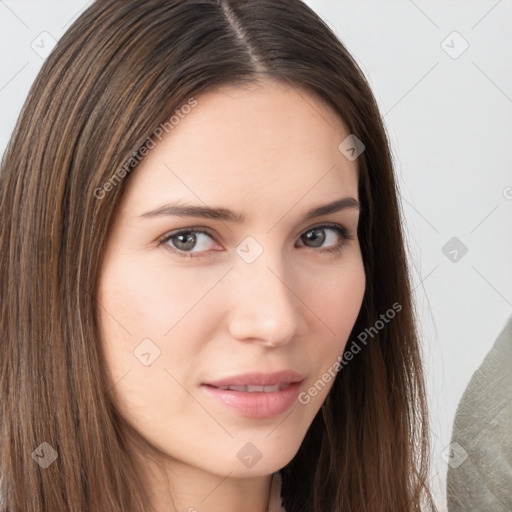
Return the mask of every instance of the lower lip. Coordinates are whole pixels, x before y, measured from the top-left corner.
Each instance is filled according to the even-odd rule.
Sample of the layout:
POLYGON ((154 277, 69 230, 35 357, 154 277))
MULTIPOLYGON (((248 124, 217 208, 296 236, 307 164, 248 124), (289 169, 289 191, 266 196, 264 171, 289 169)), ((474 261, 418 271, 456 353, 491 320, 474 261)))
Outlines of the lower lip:
POLYGON ((301 384, 301 382, 295 382, 285 389, 273 392, 246 392, 222 389, 207 385, 201 386, 209 396, 215 398, 227 406, 237 411, 240 415, 250 418, 269 418, 274 417, 288 410, 297 400, 301 384))

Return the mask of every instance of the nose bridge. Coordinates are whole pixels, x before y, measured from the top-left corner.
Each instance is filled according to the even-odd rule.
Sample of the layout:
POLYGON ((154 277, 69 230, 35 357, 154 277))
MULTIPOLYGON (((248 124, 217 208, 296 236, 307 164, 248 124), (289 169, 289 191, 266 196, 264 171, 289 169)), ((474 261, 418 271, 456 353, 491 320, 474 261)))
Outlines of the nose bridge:
MULTIPOLYGON (((244 253, 236 262, 232 278, 236 280, 234 285, 233 306, 230 328, 233 336, 239 339, 248 338, 257 338, 268 342, 274 345, 286 343, 292 338, 297 328, 298 317, 297 300, 289 287, 289 275, 285 270, 280 251, 270 252, 267 248, 254 258, 244 259, 244 253)), ((245 255, 252 251, 251 258, 255 255, 255 247, 249 245, 249 251, 245 255)))

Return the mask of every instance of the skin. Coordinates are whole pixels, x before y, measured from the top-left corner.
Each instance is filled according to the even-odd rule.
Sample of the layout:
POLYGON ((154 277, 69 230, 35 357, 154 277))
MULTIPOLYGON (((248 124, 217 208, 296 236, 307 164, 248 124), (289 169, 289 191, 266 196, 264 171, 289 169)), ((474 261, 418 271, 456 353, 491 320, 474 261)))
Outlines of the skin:
POLYGON ((350 132, 332 109, 308 92, 277 82, 267 81, 249 88, 228 87, 196 96, 198 103, 149 153, 129 178, 110 231, 99 282, 101 335, 117 410, 158 455, 151 457, 138 454, 147 471, 155 507, 158 512, 176 510, 194 512, 267 512, 272 473, 282 468, 293 458, 332 385, 332 380, 306 405, 296 402, 290 410, 270 419, 246 418, 205 394, 201 383, 253 371, 271 372, 291 368, 306 376, 300 391, 307 391, 341 356, 361 306, 365 287, 365 276, 357 232, 359 209, 351 208, 304 221, 305 211, 344 197, 358 198, 357 161, 349 161, 337 148, 350 132), (247 216, 243 224, 211 219, 170 216, 139 217, 144 213, 177 199, 189 204, 228 208, 247 216), (162 243, 161 238, 179 228, 210 228, 213 237, 199 233, 195 245, 182 236, 162 243), (161 354, 146 367, 133 353, 143 339, 150 339, 161 354), (264 251, 249 265, 235 250, 250 235, 264 251), (334 230, 319 230, 317 243, 308 241, 305 234, 327 222, 345 227, 354 239, 345 241, 334 230), (236 456, 249 441, 258 448, 262 459, 248 468, 236 456), (345 242, 340 254, 324 252, 339 242, 345 242), (196 257, 181 257, 171 250, 184 254, 200 254, 196 257))

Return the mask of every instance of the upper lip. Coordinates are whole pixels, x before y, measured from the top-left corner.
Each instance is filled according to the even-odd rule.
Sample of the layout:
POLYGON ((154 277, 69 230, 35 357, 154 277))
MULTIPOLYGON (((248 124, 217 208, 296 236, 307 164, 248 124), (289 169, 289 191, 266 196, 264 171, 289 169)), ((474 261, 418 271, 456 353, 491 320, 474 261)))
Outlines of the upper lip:
POLYGON ((254 372, 220 379, 215 381, 207 382, 204 384, 216 387, 221 386, 244 386, 248 385, 263 386, 272 386, 280 384, 299 382, 304 380, 304 376, 296 371, 290 370, 285 370, 272 373, 254 372))

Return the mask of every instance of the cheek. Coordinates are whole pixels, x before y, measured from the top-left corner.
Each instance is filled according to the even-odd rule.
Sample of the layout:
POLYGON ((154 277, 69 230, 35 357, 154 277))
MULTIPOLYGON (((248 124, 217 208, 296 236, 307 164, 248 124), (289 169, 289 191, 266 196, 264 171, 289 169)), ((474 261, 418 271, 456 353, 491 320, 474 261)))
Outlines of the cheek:
POLYGON ((106 335, 107 339, 112 338, 114 333, 126 337, 128 331, 132 340, 155 337, 159 338, 168 337, 179 323, 195 306, 218 278, 211 275, 203 279, 178 266, 171 271, 157 261, 134 258, 118 258, 104 265, 100 281, 99 301, 104 308, 101 312, 111 336, 106 335))
POLYGON ((316 279, 316 285, 309 284, 304 294, 308 299, 308 303, 315 314, 323 323, 327 331, 331 334, 340 353, 343 348, 340 344, 340 340, 346 342, 359 313, 364 296, 366 281, 363 263, 360 258, 354 258, 334 271, 332 268, 326 268, 316 279))
MULTIPOLYGON (((208 293, 220 279, 225 271, 211 272, 192 271, 176 265, 172 268, 158 260, 128 257, 119 254, 105 260, 100 277, 98 295, 102 343, 112 384, 122 379, 140 382, 139 391, 168 388, 170 377, 166 370, 181 382, 185 382, 187 374, 210 337, 214 317, 218 317, 218 306, 207 299, 208 293), (123 377, 130 371, 129 380, 123 377), (212 321, 204 321, 210 317, 212 321)), ((134 389, 131 394, 135 397, 137 393, 134 389)))
POLYGON ((203 280, 196 278, 191 281, 191 274, 178 267, 171 272, 155 262, 139 263, 119 256, 104 263, 100 277, 98 294, 102 347, 105 357, 109 381, 113 390, 112 399, 125 418, 129 419, 133 426, 141 430, 148 429, 155 423, 165 430, 170 428, 171 419, 179 416, 186 417, 195 404, 181 386, 188 386, 201 346, 208 339, 203 322, 198 322, 195 317, 201 309, 201 299, 218 279, 215 275, 203 280))
POLYGON ((356 258, 339 267, 334 273, 333 267, 326 269, 316 276, 315 286, 309 281, 303 285, 303 296, 307 297, 307 303, 316 318, 315 337, 316 341, 314 350, 308 355, 314 369, 308 386, 315 386, 308 398, 319 408, 321 403, 326 397, 333 384, 336 373, 334 364, 343 353, 360 310, 364 296, 366 280, 362 260, 356 258))

